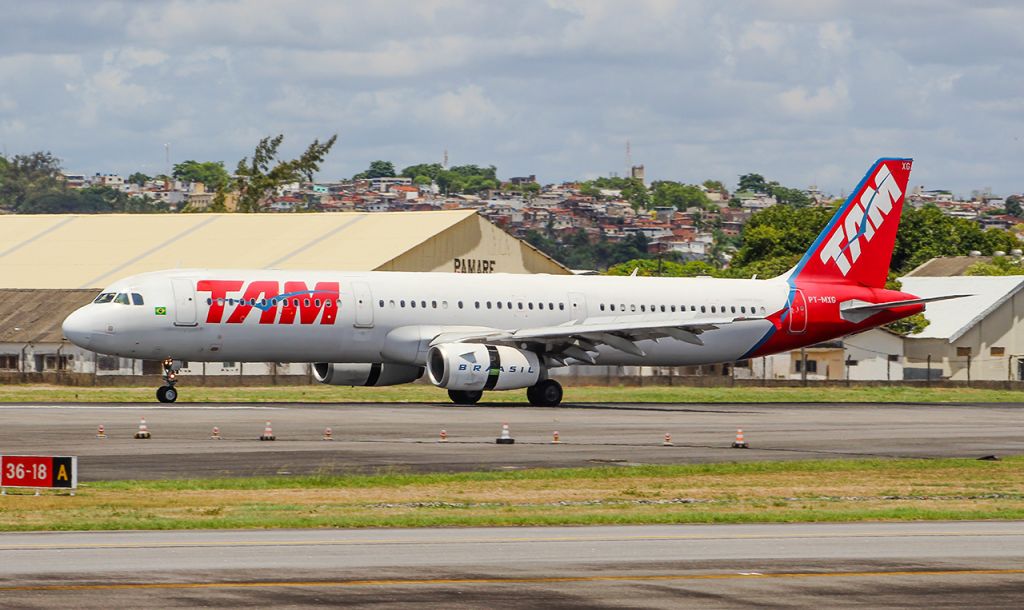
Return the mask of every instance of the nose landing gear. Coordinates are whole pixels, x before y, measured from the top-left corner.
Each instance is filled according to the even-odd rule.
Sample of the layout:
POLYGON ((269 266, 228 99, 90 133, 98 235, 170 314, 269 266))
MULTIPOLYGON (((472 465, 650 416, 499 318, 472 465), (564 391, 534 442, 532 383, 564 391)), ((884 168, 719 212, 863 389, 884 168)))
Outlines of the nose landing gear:
POLYGON ((157 389, 156 394, 158 401, 162 403, 172 403, 176 401, 178 393, 175 387, 177 380, 177 368, 173 359, 168 358, 163 361, 163 379, 166 385, 157 389))

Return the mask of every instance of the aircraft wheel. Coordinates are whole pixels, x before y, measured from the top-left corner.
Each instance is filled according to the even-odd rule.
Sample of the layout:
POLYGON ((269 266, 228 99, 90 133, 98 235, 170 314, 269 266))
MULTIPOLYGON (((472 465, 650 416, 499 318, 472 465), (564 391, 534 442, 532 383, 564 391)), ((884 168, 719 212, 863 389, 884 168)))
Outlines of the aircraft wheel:
POLYGON ((172 403, 176 401, 177 397, 177 390, 172 386, 162 386, 157 390, 156 394, 158 401, 162 403, 172 403))
POLYGON ((546 379, 527 389, 527 395, 531 404, 537 406, 558 406, 562 400, 563 394, 563 390, 559 382, 551 379, 546 379))
POLYGON ((483 395, 483 391, 472 391, 450 390, 449 389, 448 394, 453 403, 471 405, 479 402, 483 395))

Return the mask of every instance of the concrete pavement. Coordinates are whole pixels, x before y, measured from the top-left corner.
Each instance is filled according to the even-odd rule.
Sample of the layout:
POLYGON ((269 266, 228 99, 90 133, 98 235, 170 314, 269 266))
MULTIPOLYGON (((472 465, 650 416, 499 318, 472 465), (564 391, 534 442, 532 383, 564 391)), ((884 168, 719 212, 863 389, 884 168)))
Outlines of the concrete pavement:
POLYGON ((1024 600, 1024 523, 1017 522, 714 525, 479 529, 222 531, 0 534, 0 598, 6 606, 40 607, 74 603, 77 607, 223 605, 379 605, 399 607, 414 603, 442 604, 446 607, 764 607, 859 606, 1012 607, 1024 600))

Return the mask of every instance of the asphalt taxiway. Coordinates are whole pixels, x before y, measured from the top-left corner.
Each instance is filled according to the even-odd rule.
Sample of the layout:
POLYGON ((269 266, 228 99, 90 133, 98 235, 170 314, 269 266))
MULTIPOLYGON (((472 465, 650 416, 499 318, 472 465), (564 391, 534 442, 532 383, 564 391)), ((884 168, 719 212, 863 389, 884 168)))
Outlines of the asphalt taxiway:
POLYGON ((918 405, 830 404, 798 405, 776 404, 588 404, 548 408, 502 405, 464 407, 436 404, 152 404, 0 404, 0 447, 5 454, 80 455, 79 472, 81 481, 266 475, 323 472, 373 472, 388 468, 417 472, 649 463, 656 464, 738 461, 890 457, 980 457, 1024 454, 1024 406, 1013 404, 918 405), (495 445, 503 423, 509 424, 515 445, 495 445), (750 449, 731 449, 737 428, 743 428, 750 449), (145 417, 152 439, 133 440, 140 419, 145 417), (271 443, 257 440, 269 420, 277 439, 271 443), (224 440, 210 440, 212 427, 217 426, 224 440), (97 426, 103 424, 107 439, 96 439, 97 426), (332 428, 333 441, 321 440, 326 427, 332 428), (448 443, 438 443, 441 429, 447 431, 448 443), (673 446, 664 446, 664 434, 671 434, 673 446), (551 444, 556 429, 562 442, 551 444))
POLYGON ((617 527, 517 528, 41 533, 0 535, 0 604, 21 607, 118 607, 374 605, 401 607, 424 602, 443 607, 841 607, 1019 607, 1024 596, 1024 523, 1017 522, 630 526, 617 527))

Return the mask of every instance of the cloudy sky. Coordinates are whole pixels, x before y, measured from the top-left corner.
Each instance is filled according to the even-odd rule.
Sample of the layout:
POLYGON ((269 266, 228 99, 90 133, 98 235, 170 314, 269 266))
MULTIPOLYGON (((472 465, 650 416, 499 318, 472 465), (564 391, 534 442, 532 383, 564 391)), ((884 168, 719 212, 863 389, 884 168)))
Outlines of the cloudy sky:
POLYGON ((9 155, 49 149, 77 172, 162 172, 168 142, 172 160, 224 160, 230 169, 265 135, 285 133, 285 153, 294 155, 314 138, 340 136, 320 175, 325 179, 351 176, 379 157, 403 165, 440 161, 446 148, 451 164, 496 164, 501 177, 535 174, 544 182, 625 172, 625 141, 631 141, 633 161, 646 165, 648 177, 696 182, 712 177, 733 186, 739 174, 756 171, 793 187, 815 183, 833 194, 847 193, 877 156, 914 156, 912 183, 964 193, 988 185, 1001 194, 1024 191, 1024 34, 1024 4, 1018 2, 856 1, 491 0, 339 1, 73 2, 0 0, 0 145, 9 155))

